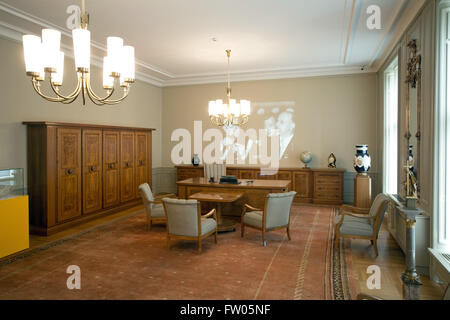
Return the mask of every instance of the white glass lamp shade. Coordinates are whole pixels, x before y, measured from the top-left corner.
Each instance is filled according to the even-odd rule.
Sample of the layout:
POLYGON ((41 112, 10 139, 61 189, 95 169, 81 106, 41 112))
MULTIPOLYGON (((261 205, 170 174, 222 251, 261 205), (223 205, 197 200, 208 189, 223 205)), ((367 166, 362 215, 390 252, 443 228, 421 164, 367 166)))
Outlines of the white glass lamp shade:
POLYGON ((60 51, 60 46, 61 34, 59 31, 51 29, 42 29, 42 38, 43 56, 44 68, 48 68, 47 71, 55 72, 58 64, 58 58, 60 51))
POLYGON ((127 87, 128 85, 128 84, 125 80, 124 76, 121 74, 119 78, 120 78, 120 86, 123 87, 127 87))
POLYGON ((230 99, 230 112, 233 116, 238 117, 240 116, 240 104, 235 102, 237 101, 234 99, 230 99))
POLYGON ((59 52, 58 54, 57 61, 57 65, 56 72, 52 74, 51 80, 54 85, 62 85, 63 81, 64 67, 64 52, 59 52))
POLYGON ((104 57, 103 68, 103 88, 108 89, 112 89, 114 85, 114 79, 115 78, 111 77, 111 65, 110 60, 108 56, 106 56, 104 57))
POLYGON ((39 73, 41 69, 41 38, 37 36, 31 35, 25 35, 22 37, 23 41, 24 55, 26 71, 28 75, 39 73))
POLYGON ((123 63, 122 64, 123 50, 123 39, 119 37, 108 37, 107 40, 107 48, 108 56, 111 60, 111 64, 112 72, 116 74, 116 77, 121 72, 122 67, 123 63))
POLYGON ((122 55, 123 53, 122 62, 122 67, 121 76, 123 76, 124 80, 128 82, 134 82, 135 78, 135 51, 134 47, 130 46, 123 46, 123 50, 122 55))
POLYGON ((35 78, 39 81, 44 81, 45 79, 45 73, 44 69, 43 64, 41 64, 39 74, 37 78, 35 78))
POLYGON ((251 111, 251 105, 249 100, 242 100, 240 101, 241 107, 241 114, 244 115, 250 115, 251 111))
POLYGON ((80 28, 72 30, 74 50, 75 60, 75 65, 77 70, 82 69, 89 71, 90 65, 90 31, 85 29, 80 28))
POLYGON ((214 115, 216 116, 218 116, 222 115, 223 111, 223 100, 219 99, 218 98, 215 102, 214 115))
POLYGON ((215 110, 216 112, 215 105, 215 101, 209 101, 208 112, 210 117, 211 116, 216 116, 215 110))

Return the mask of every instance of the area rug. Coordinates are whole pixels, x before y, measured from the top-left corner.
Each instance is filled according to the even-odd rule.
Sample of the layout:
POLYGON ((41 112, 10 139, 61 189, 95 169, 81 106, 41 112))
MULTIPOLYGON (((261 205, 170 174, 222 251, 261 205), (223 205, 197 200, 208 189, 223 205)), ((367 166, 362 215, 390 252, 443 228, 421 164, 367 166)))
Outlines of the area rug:
POLYGON ((195 299, 246 300, 255 299, 294 300, 309 299, 320 300, 329 299, 336 300, 354 298, 355 283, 351 276, 351 258, 348 252, 348 242, 341 241, 335 249, 333 239, 334 235, 333 220, 336 211, 332 208, 294 205, 291 214, 291 241, 287 240, 286 232, 282 230, 266 233, 267 246, 263 247, 260 232, 247 227, 244 238, 240 238, 240 227, 238 223, 235 232, 220 233, 216 245, 213 236, 203 241, 203 252, 198 254, 196 242, 172 241, 172 247, 168 251, 164 225, 154 225, 151 231, 146 230, 144 213, 140 212, 30 251, 24 255, 0 262, 0 299, 195 299), (67 282, 70 275, 66 272, 69 266, 79 266, 81 289, 68 289, 67 282))

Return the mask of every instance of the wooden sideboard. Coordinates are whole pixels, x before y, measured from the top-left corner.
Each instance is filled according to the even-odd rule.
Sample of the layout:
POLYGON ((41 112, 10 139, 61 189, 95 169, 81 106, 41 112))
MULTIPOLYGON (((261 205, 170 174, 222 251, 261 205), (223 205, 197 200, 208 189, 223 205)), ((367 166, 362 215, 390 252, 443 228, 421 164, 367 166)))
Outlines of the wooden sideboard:
MULTIPOLYGON (((258 168, 252 167, 247 167, 227 166, 227 175, 233 175, 240 179, 288 180, 292 182, 290 189, 297 192, 294 202, 338 205, 343 204, 343 194, 344 174, 345 170, 339 169, 315 169, 293 168, 280 168, 276 174, 267 175, 258 168)), ((198 166, 186 165, 177 165, 177 181, 204 176, 204 170, 202 165, 198 166)))
POLYGON ((50 122, 23 122, 27 125, 28 189, 30 200, 30 232, 42 235, 48 235, 71 226, 104 214, 116 212, 140 204, 138 188, 140 184, 146 182, 151 186, 152 178, 152 129, 50 122))

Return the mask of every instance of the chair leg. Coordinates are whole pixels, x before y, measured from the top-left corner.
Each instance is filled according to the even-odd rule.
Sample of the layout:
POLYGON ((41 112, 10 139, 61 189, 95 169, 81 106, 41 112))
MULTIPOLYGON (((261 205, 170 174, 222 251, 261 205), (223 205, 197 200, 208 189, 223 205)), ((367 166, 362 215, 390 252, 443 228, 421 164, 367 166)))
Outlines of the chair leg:
POLYGON ((201 237, 198 241, 198 252, 201 253, 202 251, 202 241, 201 237))
POLYGON ((242 221, 241 226, 241 238, 243 238, 244 237, 245 225, 242 221))
POLYGON ((151 231, 152 224, 152 220, 150 218, 149 220, 148 227, 148 231, 151 231))
POLYGON ((376 240, 372 240, 372 242, 375 252, 377 258, 378 256, 378 251, 377 244, 377 240, 375 239, 376 240))
POLYGON ((216 245, 217 243, 217 238, 218 234, 217 229, 216 227, 216 232, 214 233, 215 243, 216 245))
POLYGON ((290 233, 289 226, 286 228, 288 239, 290 242, 291 238, 290 233))
POLYGON ((263 229, 262 234, 262 239, 263 245, 264 247, 268 244, 267 243, 265 239, 265 232, 263 229))
POLYGON ((170 237, 171 236, 167 235, 167 239, 168 249, 170 249, 170 237))

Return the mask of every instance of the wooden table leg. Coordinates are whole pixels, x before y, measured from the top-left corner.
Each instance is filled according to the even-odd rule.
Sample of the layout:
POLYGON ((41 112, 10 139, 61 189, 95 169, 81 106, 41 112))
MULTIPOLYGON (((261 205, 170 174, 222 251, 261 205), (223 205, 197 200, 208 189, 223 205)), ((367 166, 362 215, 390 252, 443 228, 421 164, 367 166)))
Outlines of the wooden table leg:
POLYGON ((216 210, 217 220, 217 226, 218 232, 236 231, 235 230, 235 228, 236 222, 230 219, 229 219, 222 217, 222 205, 219 201, 217 204, 216 210))

